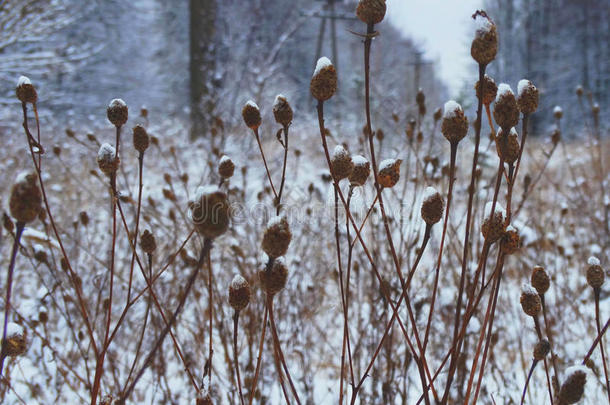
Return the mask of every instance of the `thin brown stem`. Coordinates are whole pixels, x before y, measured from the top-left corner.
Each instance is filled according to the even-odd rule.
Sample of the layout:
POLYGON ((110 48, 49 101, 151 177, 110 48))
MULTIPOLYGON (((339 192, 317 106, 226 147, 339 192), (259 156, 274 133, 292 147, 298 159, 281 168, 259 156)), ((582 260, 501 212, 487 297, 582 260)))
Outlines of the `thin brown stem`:
POLYGON ((277 193, 273 183, 267 163, 260 139, 258 128, 257 129, 253 129, 253 130, 259 149, 263 162, 266 172, 275 200, 278 200, 278 193, 277 193))
POLYGON ((252 405, 255 394, 257 387, 257 383, 260 371, 261 364, 262 360, 262 355, 264 344, 264 340, 266 331, 269 309, 267 305, 265 306, 262 329, 257 358, 257 362, 254 375, 250 389, 249 400, 249 405, 252 405))
POLYGON ((606 362, 606 358, 602 335, 601 331, 599 300, 600 302, 600 287, 594 288, 595 300, 595 318, 597 331, 598 335, 602 340, 600 345, 600 349, 603 366, 606 386, 606 390, 610 404, 610 382, 608 378, 608 370, 606 362))
POLYGON ((237 382, 240 400, 241 405, 245 405, 242 388, 239 365, 239 360, 237 347, 238 325, 239 319, 239 315, 240 311, 236 309, 233 319, 233 351, 237 382))

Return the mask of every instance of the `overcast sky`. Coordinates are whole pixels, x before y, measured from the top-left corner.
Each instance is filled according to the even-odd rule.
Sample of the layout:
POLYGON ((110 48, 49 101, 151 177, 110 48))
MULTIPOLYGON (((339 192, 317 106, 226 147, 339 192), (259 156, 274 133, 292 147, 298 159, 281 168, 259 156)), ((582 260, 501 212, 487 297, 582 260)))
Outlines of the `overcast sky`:
POLYGON ((425 52, 424 58, 440 63, 437 72, 449 87, 451 97, 455 96, 461 87, 464 79, 476 77, 476 66, 472 60, 469 47, 471 42, 472 22, 471 15, 482 5, 482 0, 387 0, 387 15, 392 23, 416 41, 425 52))

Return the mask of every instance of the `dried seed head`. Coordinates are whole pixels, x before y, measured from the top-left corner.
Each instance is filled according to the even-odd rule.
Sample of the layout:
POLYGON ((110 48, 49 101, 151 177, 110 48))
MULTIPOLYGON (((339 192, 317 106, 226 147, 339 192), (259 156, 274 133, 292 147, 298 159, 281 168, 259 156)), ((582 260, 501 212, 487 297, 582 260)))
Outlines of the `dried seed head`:
POLYGON ((550 279, 544 268, 540 266, 534 266, 531 276, 531 282, 532 286, 536 289, 539 295, 544 295, 548 290, 550 286, 550 279))
POLYGON ((275 260, 270 270, 269 271, 263 270, 259 271, 258 276, 259 276, 259 280, 264 291, 269 295, 274 295, 279 292, 285 287, 287 279, 288 270, 283 260, 281 258, 275 260))
POLYGON ((107 117, 110 122, 117 127, 124 125, 127 121, 128 117, 128 108, 125 102, 121 99, 113 99, 109 104, 107 108, 107 117))
POLYGON ((553 114, 555 119, 560 120, 563 116, 563 109, 559 106, 555 106, 553 109, 553 114))
MULTIPOLYGON (((497 93, 498 88, 493 78, 487 75, 484 75, 483 82, 483 88, 482 103, 485 105, 489 105, 495 100, 497 93)), ((477 98, 481 98, 480 82, 478 80, 475 85, 475 90, 477 98)))
POLYGON ((379 165, 378 181, 381 186, 385 188, 390 188, 394 186, 399 180, 400 176, 400 166, 403 160, 399 159, 384 159, 379 165))
POLYGON ((334 150, 331 160, 331 171, 334 178, 337 182, 350 176, 354 168, 354 163, 353 165, 352 159, 348 151, 341 145, 337 145, 334 150))
POLYGON ((498 87, 493 113, 493 116, 497 124, 502 128, 508 130, 518 124, 519 118, 519 111, 516 99, 510 86, 505 83, 501 83, 498 87))
POLYGON ((580 97, 584 94, 584 90, 582 86, 580 85, 578 85, 575 90, 577 96, 580 97))
POLYGON ((11 215, 18 222, 26 223, 31 222, 37 218, 42 210, 42 195, 37 180, 36 174, 24 172, 19 175, 12 187, 9 203, 9 207, 11 215))
POLYGON ((591 110, 594 116, 596 116, 598 115, 600 111, 600 107, 598 103, 596 102, 591 106, 591 110))
POLYGON ((313 97, 319 101, 325 101, 331 98, 337 90, 337 73, 330 60, 326 57, 321 57, 317 62, 313 76, 310 83, 310 91, 313 97))
POLYGON ((290 243, 292 235, 287 220, 283 217, 277 216, 270 219, 264 233, 262 243, 262 250, 271 258, 276 258, 284 255, 286 252, 290 243))
POLYGON ((535 346, 533 352, 533 358, 538 361, 540 361, 544 359, 550 351, 550 344, 548 340, 544 339, 541 339, 535 346))
POLYGON ((150 138, 145 128, 142 125, 138 125, 133 128, 133 144, 135 149, 140 153, 144 153, 149 146, 150 142, 150 138))
POLYGON ((257 104, 253 100, 248 100, 242 109, 242 116, 245 123, 250 129, 255 130, 261 125, 262 120, 260 110, 257 104))
POLYGON ((511 128, 508 136, 503 129, 499 130, 495 140, 496 146, 496 150, 499 157, 503 159, 505 163, 512 164, 516 161, 519 155, 520 147, 518 139, 518 135, 515 128, 511 128))
POLYGON ((517 101, 519 109, 522 114, 532 114, 537 110, 539 98, 539 94, 538 89, 534 86, 532 82, 526 79, 521 79, 518 84, 518 97, 517 101))
POLYGON ((600 264, 600 261, 595 257, 590 257, 588 260, 588 265, 586 274, 587 282, 591 287, 595 289, 599 289, 603 285, 605 276, 604 271, 600 264))
POLYGON ((99 167, 102 172, 109 176, 115 172, 118 168, 120 163, 120 159, 116 155, 116 151, 114 147, 107 143, 103 143, 98 152, 97 158, 97 162, 99 167))
POLYGON ((207 395, 199 397, 196 400, 196 405, 212 405, 213 403, 211 398, 209 394, 205 394, 207 395))
POLYGON ((439 121, 442 116, 442 110, 439 106, 434 112, 433 117, 434 121, 439 121))
POLYGON ((250 298, 251 293, 249 284, 245 278, 240 275, 236 275, 233 279, 229 286, 229 303, 234 310, 237 311, 243 310, 249 304, 250 298))
POLYGON ((3 226, 6 231, 10 233, 12 233, 14 229, 14 224, 13 222, 8 215, 7 215, 5 211, 3 214, 3 226))
POLYGON ((367 159, 360 155, 352 156, 352 161, 354 165, 353 170, 349 177, 350 184, 353 186, 360 186, 364 185, 370 174, 370 164, 367 159))
POLYGON ((280 94, 276 96, 275 101, 273 107, 273 112, 276 122, 284 126, 290 125, 292 121, 293 117, 293 111, 285 96, 280 94))
POLYGON ((521 239, 518 232, 511 226, 509 226, 503 236, 501 240, 501 248, 504 253, 508 255, 516 253, 520 249, 521 245, 521 239))
POLYGON ((481 65, 486 65, 495 59, 498 47, 498 39, 496 26, 492 20, 487 15, 484 11, 477 11, 473 16, 475 27, 474 38, 471 45, 471 55, 475 61, 481 65))
POLYGON ((457 143, 463 139, 466 135, 468 130, 468 121, 461 106, 453 100, 451 100, 445 103, 444 108, 443 121, 442 119, 441 131, 447 140, 451 143, 457 143))
POLYGON ((529 284, 523 284, 520 301, 524 313, 532 317, 536 317, 540 312, 542 308, 541 298, 536 289, 529 284))
POLYGON ((584 393, 584 387, 586 383, 586 372, 584 366, 574 366, 566 369, 566 378, 560 389, 558 397, 558 404, 561 405, 575 404, 581 399, 584 393))
POLYGON ((505 234, 505 227, 504 220, 506 216, 504 209, 497 201, 496 203, 493 215, 491 211, 493 202, 489 201, 485 207, 485 216, 481 228, 482 235, 488 243, 493 243, 500 239, 505 234))
POLYGON ((437 192, 435 188, 431 187, 427 187, 425 191, 424 198, 421 207, 421 215, 423 220, 429 225, 433 225, 440 221, 443 213, 444 203, 442 196, 437 192))
MULTIPOLYGON (((23 326, 10 322, 9 322, 7 326, 6 343, 1 345, 6 356, 19 356, 24 354, 27 348, 27 341, 25 332, 23 326)), ((2 339, 0 337, 0 344, 2 343, 2 339)))
POLYGON ((218 173, 222 178, 227 179, 232 177, 234 173, 235 168, 235 164, 233 162, 228 156, 224 155, 223 155, 220 160, 218 166, 218 173))
POLYGON ((28 103, 28 102, 33 104, 37 102, 37 93, 29 78, 25 76, 20 76, 16 89, 16 94, 18 99, 23 103, 28 103))
POLYGON ((360 0, 357 6, 356 13, 357 17, 363 22, 367 24, 377 24, 381 22, 384 18, 386 11, 386 0, 360 0))
POLYGON ((215 238, 221 235, 227 231, 230 220, 230 213, 227 195, 215 186, 212 185, 204 187, 198 187, 194 200, 190 202, 191 217, 198 232, 208 238, 215 238))
POLYGON ((145 230, 141 236, 140 243, 142 249, 145 253, 149 254, 153 254, 156 249, 156 241, 154 236, 149 230, 145 230))

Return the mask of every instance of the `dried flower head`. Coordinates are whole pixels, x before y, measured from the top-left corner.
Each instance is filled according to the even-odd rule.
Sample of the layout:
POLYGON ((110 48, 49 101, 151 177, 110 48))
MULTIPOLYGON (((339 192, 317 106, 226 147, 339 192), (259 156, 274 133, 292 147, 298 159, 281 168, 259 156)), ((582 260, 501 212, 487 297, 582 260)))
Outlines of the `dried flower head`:
POLYGON ((517 125, 519 120, 519 111, 516 99, 510 86, 505 83, 501 83, 498 87, 496 98, 493 111, 493 115, 494 119, 499 126, 508 131, 513 127, 517 125))
POLYGON ((521 245, 521 239, 518 232, 512 226, 508 226, 506 231, 502 237, 500 246, 503 252, 508 255, 516 253, 520 249, 521 245))
POLYGON ((531 284, 537 291, 540 295, 544 295, 548 290, 550 286, 550 279, 544 268, 541 266, 534 266, 531 276, 531 284))
MULTIPOLYGON (((487 75, 484 75, 483 82, 483 86, 482 103, 485 105, 489 105, 495 100, 497 93, 498 88, 493 78, 487 75)), ((477 98, 481 98, 480 81, 477 81, 475 85, 475 90, 477 98)))
POLYGON ((498 132, 495 142, 496 144, 496 150, 499 157, 502 158, 505 163, 512 164, 517 160, 520 151, 520 147, 518 139, 518 135, 514 127, 509 130, 508 136, 505 131, 501 128, 498 132))
POLYGON ((156 241, 154 235, 149 230, 145 230, 141 236, 140 243, 142 249, 145 253, 149 254, 153 254, 156 249, 156 241))
POLYGON ((205 394, 207 395, 197 397, 196 401, 196 405, 212 405, 213 403, 211 398, 209 394, 205 394))
POLYGON ((492 211, 493 202, 489 201, 485 207, 485 216, 481 228, 482 235, 488 243, 493 243, 502 238, 505 232, 505 226, 504 221, 506 214, 502 206, 497 201, 492 215, 492 211))
POLYGON ((221 235, 227 231, 230 220, 230 213, 227 195, 216 186, 211 185, 204 187, 198 187, 196 194, 195 199, 189 203, 192 220, 198 232, 208 238, 215 238, 221 235))
POLYGON ((229 286, 229 303, 234 310, 237 311, 243 310, 249 304, 251 293, 249 284, 245 278, 240 275, 236 275, 231 282, 229 286))
POLYGON ((235 168, 235 164, 233 162, 228 156, 224 155, 223 155, 220 160, 218 166, 218 173, 222 178, 227 179, 232 177, 234 173, 235 168))
POLYGON ((378 181, 381 186, 385 188, 390 188, 394 186, 399 180, 400 176, 400 166, 403 160, 399 159, 384 159, 379 165, 378 181))
POLYGON ((553 108, 553 115, 555 119, 560 120, 563 116, 563 109, 558 105, 553 108))
POLYGON ((532 114, 537 110, 539 98, 539 94, 538 89, 534 86, 532 82, 526 79, 521 79, 518 84, 518 97, 517 101, 519 109, 522 114, 532 114))
POLYGON ((313 97, 319 101, 325 101, 331 98, 337 90, 337 73, 335 68, 327 57, 322 57, 318 59, 315 70, 310 83, 310 91, 313 97))
POLYGON ((25 76, 20 76, 16 89, 16 94, 18 99, 23 103, 28 103, 28 102, 33 104, 37 102, 37 93, 29 78, 25 76))
POLYGON ((42 195, 38 183, 36 174, 24 172, 19 175, 12 187, 9 203, 10 213, 17 222, 26 223, 31 222, 36 219, 42 210, 42 195))
POLYGON ((276 122, 284 126, 290 125, 293 119, 293 111, 285 96, 280 94, 276 96, 273 107, 273 112, 276 122))
POLYGON ((540 312, 542 308, 541 298, 536 289, 529 284, 524 284, 522 287, 520 302, 524 313, 532 317, 536 317, 540 312))
POLYGON ((263 251, 271 258, 276 258, 285 255, 290 243, 292 235, 287 220, 283 217, 277 216, 270 219, 268 223, 263 236, 262 245, 263 251))
POLYGON ((264 291, 269 295, 274 295, 281 291, 286 285, 288 270, 283 260, 281 258, 274 260, 273 264, 269 270, 261 270, 258 274, 261 285, 264 291))
POLYGON ((604 271, 599 260, 595 257, 590 257, 588 260, 588 265, 586 274, 587 282, 591 287, 595 289, 599 289, 603 285, 605 276, 604 271))
POLYGON ((133 128, 133 144, 135 149, 140 153, 144 153, 149 146, 150 142, 150 138, 145 128, 142 125, 138 125, 133 128))
POLYGON ((462 107, 458 103, 453 100, 447 101, 444 106, 444 112, 441 127, 441 131, 447 140, 452 144, 456 144, 466 136, 468 129, 468 122, 467 118, 464 114, 462 107))
POLYGON ((116 152, 115 148, 108 143, 103 143, 98 152, 97 158, 97 162, 99 167, 102 172, 109 176, 116 172, 118 168, 120 163, 120 159, 116 156, 116 152))
POLYGON ((423 201, 421 207, 421 214, 422 218, 428 225, 432 225, 438 223, 442 217, 444 206, 444 202, 442 196, 437 192, 435 188, 431 187, 427 187, 425 191, 423 201))
POLYGON ((542 360, 547 356, 550 351, 551 346, 550 345, 549 341, 545 339, 541 339, 535 346, 533 352, 533 358, 538 361, 542 360))
POLYGON ((561 405, 575 404, 581 399, 584 393, 584 387, 586 383, 586 372, 584 366, 574 366, 567 369, 564 383, 561 386, 558 397, 558 404, 561 405))
POLYGON ((353 165, 352 159, 348 151, 341 145, 337 145, 334 150, 331 160, 331 172, 334 178, 337 182, 350 176, 354 168, 354 163, 353 165))
POLYGON ((386 0, 360 0, 357 6, 356 13, 357 17, 363 22, 367 24, 377 24, 381 22, 384 18, 386 11, 386 0))
POLYGON ((242 116, 245 123, 250 129, 255 130, 261 125, 262 120, 260 110, 257 104, 253 100, 248 100, 242 109, 242 116))
POLYGON ((125 102, 121 99, 112 99, 107 108, 107 117, 110 122, 117 127, 124 125, 128 119, 128 108, 125 102))
POLYGON ((583 93, 584 95, 584 90, 582 86, 580 85, 578 85, 575 89, 576 94, 578 97, 582 97, 583 93))
POLYGON ((2 345, 2 340, 0 337, 0 343, 3 349, 6 356, 19 356, 24 354, 27 348, 27 341, 25 332, 23 327, 15 323, 9 322, 7 325, 6 343, 2 345))
POLYGON ((364 185, 370 174, 370 164, 368 160, 364 157, 360 155, 352 156, 352 161, 354 166, 352 172, 349 177, 350 184, 353 186, 360 186, 364 185))
POLYGON ((471 55, 475 61, 481 65, 486 65, 495 59, 498 47, 498 38, 496 26, 492 20, 487 15, 484 11, 477 11, 473 16, 475 28, 474 38, 471 45, 471 55))

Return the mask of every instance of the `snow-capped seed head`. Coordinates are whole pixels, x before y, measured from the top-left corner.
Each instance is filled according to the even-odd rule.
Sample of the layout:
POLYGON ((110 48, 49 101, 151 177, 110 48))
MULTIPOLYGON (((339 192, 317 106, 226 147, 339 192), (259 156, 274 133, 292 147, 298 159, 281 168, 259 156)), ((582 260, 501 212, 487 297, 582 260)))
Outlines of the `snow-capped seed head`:
POLYGON ((500 247, 504 254, 508 255, 516 253, 520 249, 522 241, 520 236, 516 229, 511 226, 509 226, 503 236, 500 243, 500 247))
POLYGON ((475 61, 481 65, 485 66, 495 59, 498 47, 498 39, 496 27, 493 21, 489 18, 485 12, 481 10, 476 12, 473 16, 474 22, 474 37, 471 46, 471 55, 475 61))
MULTIPOLYGON (((495 100, 498 88, 493 78, 485 74, 483 80, 483 84, 482 103, 485 105, 489 105, 495 100)), ((475 90, 477 98, 481 98, 481 91, 480 87, 481 87, 480 81, 477 81, 475 85, 475 90)))
POLYGON ((563 109, 558 105, 553 108, 553 115, 555 119, 560 120, 563 116, 563 109))
POLYGON ((133 128, 133 144, 135 149, 140 153, 144 153, 149 146, 150 142, 150 138, 145 128, 142 125, 138 125, 133 128))
POLYGON ((273 296, 282 290, 286 284, 288 273, 287 267, 282 259, 279 258, 273 261, 273 264, 268 272, 266 269, 259 271, 258 276, 259 276, 259 280, 263 289, 268 295, 273 296))
POLYGON ((314 73, 310 83, 310 91, 313 97, 319 101, 325 101, 331 98, 337 90, 337 73, 330 60, 326 57, 322 57, 318 59, 314 73))
POLYGON ((448 100, 444 106, 444 112, 441 127, 441 131, 447 140, 452 144, 456 144, 462 140, 466 136, 468 129, 468 121, 460 104, 459 104, 453 100, 448 100))
POLYGON ((235 168, 235 164, 234 163, 228 156, 224 155, 223 155, 220 160, 218 166, 218 173, 222 178, 227 179, 233 176, 235 168))
POLYGON ((229 286, 229 303, 234 310, 237 311, 243 310, 249 304, 251 293, 249 284, 245 278, 238 274, 234 277, 229 286))
POLYGON ((439 106, 434 112, 433 117, 434 121, 437 121, 441 119, 442 115, 442 110, 439 106))
POLYGON ((599 104, 596 102, 591 106, 591 110, 593 114, 593 115, 597 116, 599 114, 600 108, 599 104))
POLYGON ((540 361, 544 359, 548 354, 550 351, 551 346, 550 345, 549 341, 545 339, 541 339, 535 346, 533 352, 533 357, 536 361, 540 361))
POLYGON ((498 87, 498 89, 494 106, 493 115, 495 121, 500 127, 508 130, 518 124, 519 118, 519 111, 516 99, 510 86, 505 83, 501 83, 498 87))
POLYGON ((100 146, 97 157, 97 162, 99 167, 102 172, 108 175, 115 173, 119 166, 120 160, 116 155, 116 151, 114 147, 108 143, 105 143, 100 146))
POLYGON ((499 157, 503 159, 505 163, 511 164, 515 162, 519 156, 520 146, 518 139, 518 135, 514 127, 512 127, 507 136, 506 133, 502 128, 499 130, 495 140, 496 148, 497 153, 499 157))
POLYGON ((149 230, 145 230, 141 236, 140 240, 140 244, 143 251, 148 254, 153 254, 156 249, 156 241, 154 236, 149 230))
POLYGON ((11 322, 7 324, 7 329, 6 342, 4 343, 0 337, 0 343, 6 356, 11 356, 11 357, 23 355, 27 348, 27 342, 25 330, 22 326, 11 322))
POLYGON ((248 100, 242 109, 242 117, 245 123, 250 129, 255 130, 261 125, 262 120, 260 110, 257 104, 253 100, 248 100))
POLYGON ((16 91, 16 95, 19 100, 23 103, 36 103, 37 99, 37 93, 29 78, 25 76, 20 76, 17 84, 16 91))
POLYGON ((542 305, 540 297, 536 289, 529 284, 523 284, 521 292, 520 302, 524 313, 532 317, 536 317, 540 312, 542 308, 542 305))
POLYGON ((583 93, 584 95, 584 90, 582 86, 580 85, 578 85, 575 90, 576 93, 578 97, 582 97, 583 93))
POLYGON ((386 0, 360 0, 357 6, 356 13, 357 17, 363 22, 367 24, 378 24, 383 20, 386 13, 386 0))
POLYGON ((403 160, 399 159, 384 159, 379 165, 378 181, 381 186, 385 188, 391 188, 399 181, 400 177, 400 166, 403 160))
POLYGON ((560 389, 558 397, 558 404, 561 405, 575 404, 581 399, 584 393, 584 387, 586 383, 586 369, 582 366, 574 366, 567 369, 565 373, 565 379, 560 389))
POLYGON ((544 268, 540 266, 534 266, 531 276, 531 282, 532 286, 536 289, 539 295, 544 295, 548 290, 550 286, 550 279, 544 268))
POLYGON ((442 197, 435 188, 431 187, 427 187, 425 191, 421 207, 421 216, 424 221, 429 225, 433 225, 439 222, 442 217, 444 206, 444 202, 442 197))
POLYGON ((263 235, 262 246, 263 251, 271 258, 276 258, 285 255, 290 243, 292 235, 287 220, 283 217, 277 216, 270 219, 263 235))
POLYGON ((25 224, 33 221, 38 217, 42 210, 42 195, 38 183, 36 174, 24 172, 19 175, 12 187, 9 202, 10 213, 16 222, 25 224))
POLYGON ((353 171, 354 167, 351 156, 347 150, 341 145, 337 145, 334 150, 331 160, 331 171, 332 175, 337 182, 341 180, 349 177, 353 171))
POLYGON ((119 127, 123 125, 127 122, 128 118, 128 108, 125 102, 121 99, 112 99, 107 108, 107 118, 114 126, 119 127))
POLYGON ((368 160, 364 157, 360 155, 352 156, 352 161, 354 165, 353 170, 349 177, 350 185, 355 186, 360 186, 364 185, 370 174, 370 164, 368 160))
POLYGON ((196 401, 196 405, 213 405, 213 403, 209 393, 206 393, 205 395, 197 397, 196 401))
POLYGON ((273 107, 273 112, 276 122, 284 126, 290 125, 292 121, 293 117, 293 111, 285 96, 280 94, 276 96, 273 107))
POLYGON ((600 262, 596 257, 592 256, 588 259, 588 265, 586 275, 587 282, 593 289, 598 289, 604 284, 605 274, 600 262))
POLYGON ((521 79, 518 84, 518 97, 517 99, 518 107, 522 114, 532 114, 537 110, 539 98, 539 94, 538 89, 534 86, 532 82, 526 79, 521 79))
POLYGON ((499 240, 505 233, 505 227, 504 220, 506 216, 505 212, 501 205, 497 202, 496 202, 493 214, 491 213, 493 202, 489 201, 485 206, 485 214, 481 229, 482 234, 486 241, 490 243, 493 243, 499 240))
POLYGON ((230 213, 227 195, 216 186, 211 185, 203 187, 198 187, 194 200, 189 203, 191 214, 191 218, 198 232, 205 237, 212 239, 221 235, 227 231, 230 221, 230 213))

